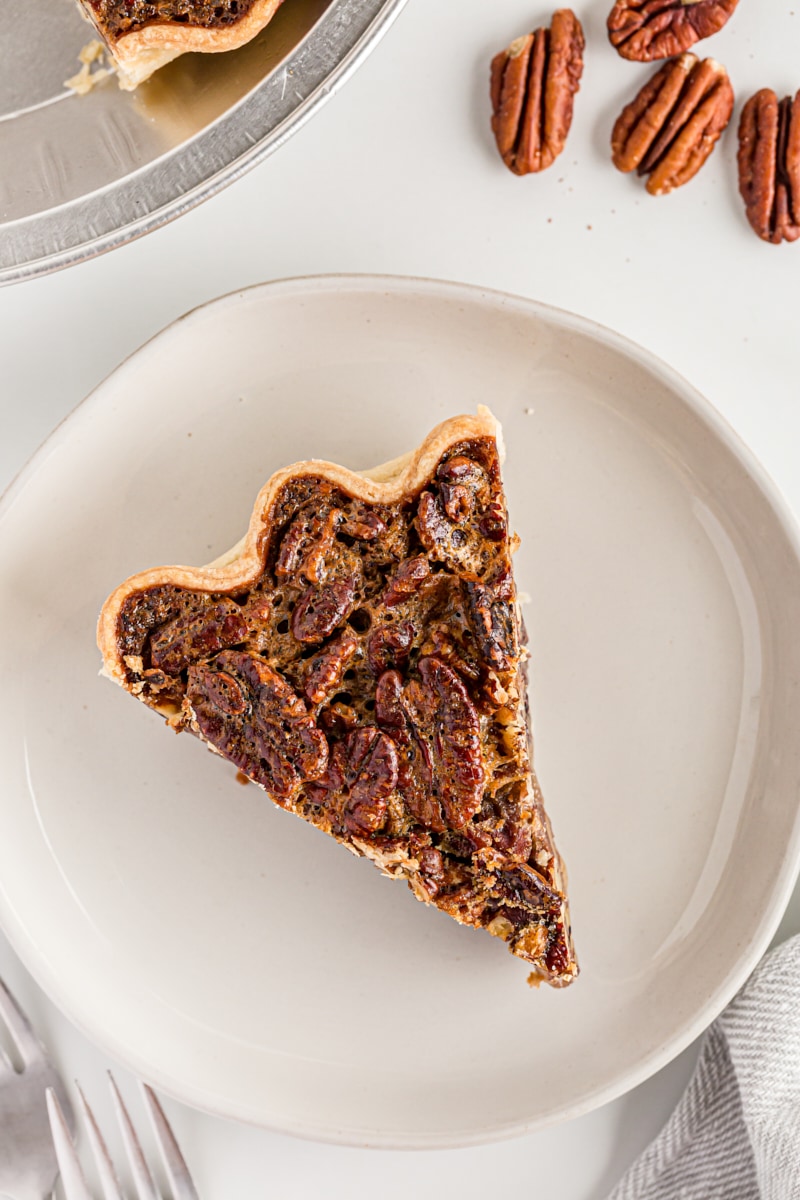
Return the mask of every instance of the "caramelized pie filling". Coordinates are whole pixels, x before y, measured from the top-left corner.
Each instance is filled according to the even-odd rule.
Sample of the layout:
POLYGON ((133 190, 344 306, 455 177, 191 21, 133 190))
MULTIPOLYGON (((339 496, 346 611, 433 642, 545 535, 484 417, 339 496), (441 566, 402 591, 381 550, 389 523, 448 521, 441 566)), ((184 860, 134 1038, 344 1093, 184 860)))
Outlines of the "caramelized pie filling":
POLYGON ((254 8, 255 0, 172 0, 87 0, 96 18, 105 33, 113 38, 117 38, 151 23, 172 23, 204 28, 219 28, 233 25, 254 8))
POLYGON ((297 476, 284 485, 264 521, 260 578, 247 589, 223 593, 159 586, 128 595, 118 615, 117 643, 128 673, 127 687, 177 725, 198 734, 282 805, 371 858, 386 872, 406 879, 419 899, 436 905, 462 922, 487 928, 552 983, 570 983, 575 971, 550 833, 531 767, 521 641, 506 514, 495 441, 487 436, 451 446, 423 488, 394 505, 367 504, 320 477, 297 476))

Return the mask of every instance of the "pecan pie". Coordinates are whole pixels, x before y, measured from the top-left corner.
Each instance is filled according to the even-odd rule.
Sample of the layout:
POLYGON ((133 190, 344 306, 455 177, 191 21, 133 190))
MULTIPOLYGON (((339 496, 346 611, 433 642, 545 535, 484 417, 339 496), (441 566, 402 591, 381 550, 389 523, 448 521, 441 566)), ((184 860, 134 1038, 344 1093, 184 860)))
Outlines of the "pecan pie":
POLYGON ((489 930, 532 966, 531 981, 565 986, 577 975, 561 864, 531 764, 524 637, 510 557, 518 541, 509 531, 500 468, 500 429, 487 409, 451 419, 436 428, 414 453, 361 475, 323 461, 304 461, 275 473, 259 494, 245 539, 232 551, 206 568, 158 567, 128 579, 106 600, 97 631, 106 674, 165 718, 173 729, 190 731, 264 789, 272 800, 373 861, 387 875, 407 881, 416 897, 466 924, 489 930))
POLYGON ((93 24, 107 46, 117 66, 120 86, 131 91, 159 68, 187 51, 216 52, 234 49, 251 40, 272 18, 283 0, 78 0, 83 12, 93 24))

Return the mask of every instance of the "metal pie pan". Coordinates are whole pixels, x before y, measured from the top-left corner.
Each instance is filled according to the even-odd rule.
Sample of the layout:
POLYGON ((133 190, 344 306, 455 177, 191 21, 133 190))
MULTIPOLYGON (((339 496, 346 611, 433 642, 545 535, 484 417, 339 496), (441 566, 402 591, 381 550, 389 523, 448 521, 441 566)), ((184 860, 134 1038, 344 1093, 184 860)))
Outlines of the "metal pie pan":
POLYGON ((78 69, 78 53, 93 35, 73 0, 48 0, 44 24, 40 5, 24 0, 5 0, 0 8, 0 42, 4 51, 4 76, 0 83, 0 158, 7 166, 0 177, 0 283, 5 284, 45 274, 115 248, 168 222, 222 189, 281 145, 352 72, 397 16, 406 0, 287 0, 269 26, 244 48, 221 55, 183 55, 132 93, 122 92, 110 78, 84 96, 74 95, 63 82, 78 69))

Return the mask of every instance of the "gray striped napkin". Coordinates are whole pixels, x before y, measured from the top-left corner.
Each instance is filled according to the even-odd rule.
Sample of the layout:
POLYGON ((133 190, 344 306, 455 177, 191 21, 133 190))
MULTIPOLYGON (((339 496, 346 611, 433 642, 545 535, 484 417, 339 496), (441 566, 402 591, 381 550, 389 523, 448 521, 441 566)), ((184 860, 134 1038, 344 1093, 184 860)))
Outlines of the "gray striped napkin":
POLYGON ((608 1200, 798 1200, 800 1196, 800 934, 770 953, 707 1033, 696 1069, 686 1092, 662 1132, 635 1163, 614 1190, 608 1200))

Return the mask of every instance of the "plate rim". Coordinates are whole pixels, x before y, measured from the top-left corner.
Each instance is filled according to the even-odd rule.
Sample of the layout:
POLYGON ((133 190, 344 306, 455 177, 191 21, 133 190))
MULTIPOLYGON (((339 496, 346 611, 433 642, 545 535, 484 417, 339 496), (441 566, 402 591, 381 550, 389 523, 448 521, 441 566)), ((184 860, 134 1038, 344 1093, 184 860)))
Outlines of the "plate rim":
MULTIPOLYGON (((386 1149, 454 1149, 497 1142, 529 1134, 584 1115, 626 1094, 666 1066, 702 1034, 737 993, 766 951, 780 923, 800 873, 800 805, 779 869, 774 875, 769 903, 750 933, 747 944, 706 1001, 677 1031, 616 1080, 601 1085, 546 1115, 486 1127, 421 1136, 417 1133, 348 1129, 308 1122, 258 1118, 234 1104, 219 1109, 198 1092, 167 1076, 109 1037, 95 1033, 59 997, 56 985, 40 967, 36 949, 12 928, 14 914, 5 911, 3 891, 0 887, 0 924, 15 952, 47 996, 92 1043, 131 1068, 171 1098, 210 1115, 323 1143, 386 1149)), ((14 476, 0 496, 0 528, 17 498, 61 439, 65 428, 79 412, 88 412, 100 402, 109 380, 124 373, 138 356, 182 326, 216 308, 235 304, 258 292, 274 296, 343 291, 457 299, 534 316, 545 323, 579 332, 617 351, 655 375, 721 441, 762 493, 800 568, 800 523, 773 478, 730 423, 696 387, 649 349, 594 320, 535 299, 484 286, 425 277, 361 273, 328 273, 286 277, 252 284, 203 302, 177 317, 123 358, 54 428, 14 476)))

